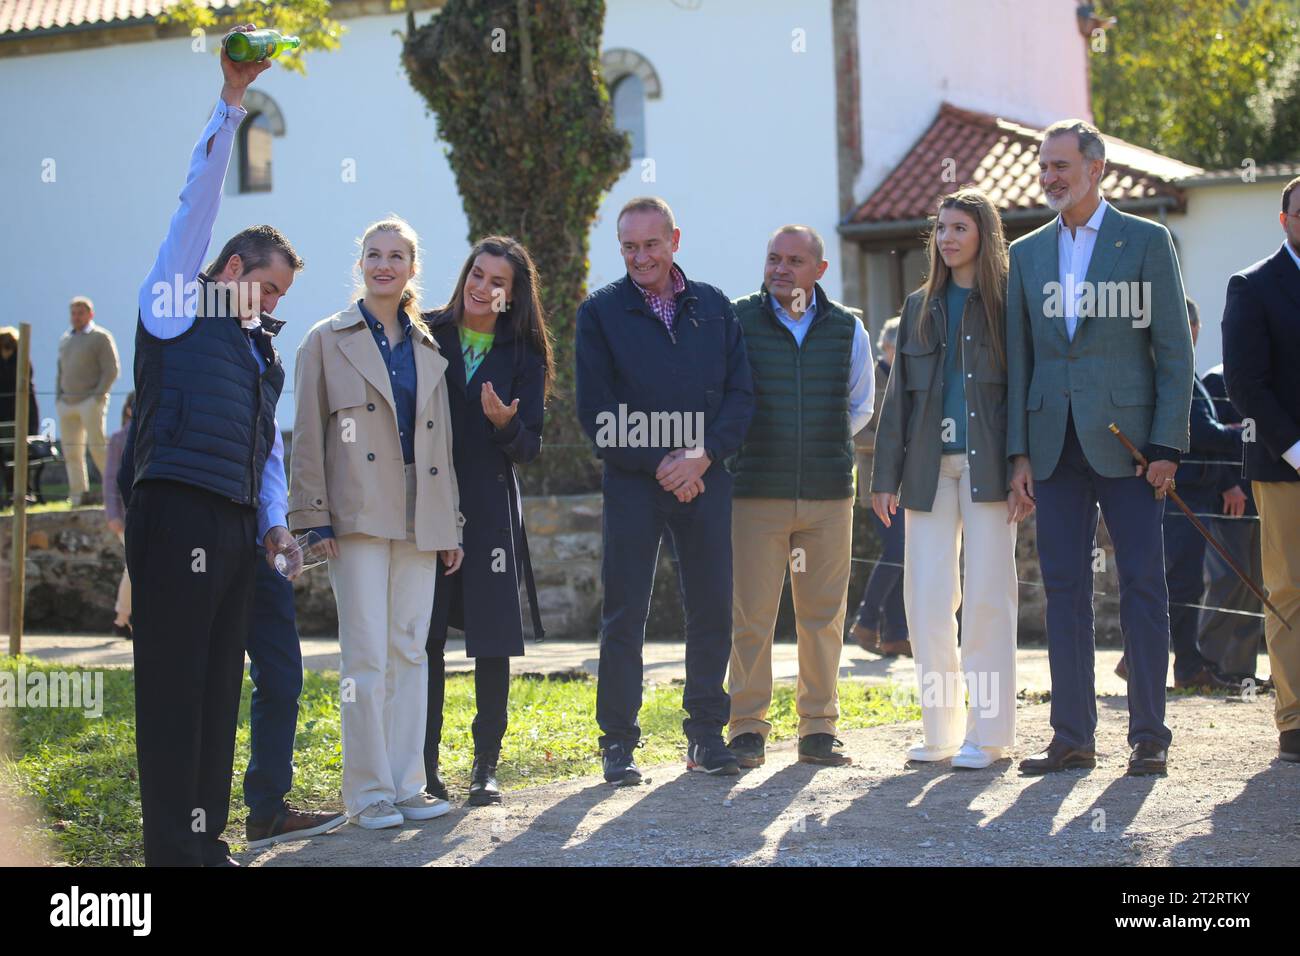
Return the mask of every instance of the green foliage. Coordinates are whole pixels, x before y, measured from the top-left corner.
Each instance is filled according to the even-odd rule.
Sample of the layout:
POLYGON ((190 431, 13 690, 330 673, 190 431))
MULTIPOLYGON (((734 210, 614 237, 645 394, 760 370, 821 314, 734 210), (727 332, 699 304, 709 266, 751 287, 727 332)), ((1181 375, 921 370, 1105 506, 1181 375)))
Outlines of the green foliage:
MULTIPOLYGON (((524 0, 449 0, 433 20, 408 35, 403 58, 412 84, 436 115, 439 135, 449 146, 447 157, 456 176, 469 225, 469 241, 493 233, 513 235, 530 249, 542 277, 544 306, 554 334, 558 386, 547 414, 546 443, 586 445, 574 413, 573 342, 575 312, 586 292, 590 228, 603 195, 629 163, 630 145, 627 136, 615 129, 598 61, 605 10, 604 0, 571 0, 562 4, 524 0)), ((595 487, 595 462, 585 449, 563 449, 565 453, 542 456, 540 467, 523 471, 527 492, 559 493, 595 487)))
MULTIPOLYGON (((0 788, 31 797, 62 861, 82 865, 136 865, 141 863, 140 803, 135 754, 133 673, 128 669, 105 670, 103 717, 87 719, 81 711, 50 708, 16 708, 10 754, 0 754, 0 788)), ((507 790, 599 773, 598 728, 594 720, 596 683, 585 676, 574 680, 513 677, 509 695, 509 729, 503 744, 500 780, 507 790)), ((306 672, 295 741, 293 789, 288 799, 298 806, 342 810, 340 795, 342 765, 337 673, 306 672)), ((466 792, 473 755, 471 725, 475 712, 472 674, 447 677, 440 770, 454 792, 466 792)), ((645 747, 637 756, 643 767, 681 759, 687 746, 682 732, 681 685, 647 687, 641 717, 645 747)), ((841 729, 852 729, 919 718, 919 709, 910 697, 896 696, 891 688, 844 682, 840 684, 841 729)), ((251 682, 245 676, 236 741, 230 822, 224 836, 238 852, 242 847, 246 810, 242 802, 242 773, 248 762, 251 682)), ((773 722, 772 741, 794 737, 797 727, 793 684, 777 684, 769 719, 773 722)), ((27 657, 0 657, 0 670, 15 671, 21 661, 28 673, 69 669, 27 657)))
POLYGON ((1104 50, 1091 53, 1093 107, 1099 127, 1107 133, 1196 165, 1213 168, 1235 167, 1252 158, 1256 164, 1300 157, 1300 143, 1295 134, 1300 125, 1300 95, 1295 38, 1300 25, 1300 3, 1295 0, 1106 0, 1098 5, 1099 15, 1116 17, 1119 23, 1106 34, 1104 50))
POLYGON ((277 64, 296 73, 306 74, 303 54, 309 51, 329 51, 339 48, 339 36, 347 29, 327 15, 331 12, 331 0, 291 0, 287 2, 273 2, 269 0, 241 0, 232 13, 218 17, 205 0, 181 0, 157 17, 161 25, 177 24, 211 33, 215 28, 226 32, 235 25, 251 22, 261 28, 277 29, 281 34, 298 36, 302 42, 296 50, 288 51, 274 58, 277 64))

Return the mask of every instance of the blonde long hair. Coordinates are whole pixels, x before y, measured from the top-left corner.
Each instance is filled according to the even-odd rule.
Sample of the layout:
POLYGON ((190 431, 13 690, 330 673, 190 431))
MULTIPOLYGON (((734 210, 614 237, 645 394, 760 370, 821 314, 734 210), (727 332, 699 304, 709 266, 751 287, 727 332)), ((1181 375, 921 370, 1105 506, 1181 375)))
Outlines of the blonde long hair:
POLYGON ((928 343, 930 334, 939 335, 930 307, 931 300, 944 294, 952 273, 938 251, 937 230, 938 214, 945 209, 956 209, 967 214, 976 224, 980 243, 977 255, 975 288, 980 291, 990 344, 1000 368, 1006 367, 1004 302, 1009 268, 1009 256, 1001 219, 993 202, 981 189, 967 186, 940 199, 927 241, 929 265, 917 328, 918 341, 928 343))
POLYGON ((408 245, 412 274, 401 294, 400 307, 406 314, 412 325, 416 326, 428 336, 429 330, 422 316, 420 305, 421 289, 419 283, 420 244, 418 234, 406 220, 395 214, 391 214, 371 224, 357 241, 358 255, 354 267, 355 285, 351 297, 353 301, 364 297, 366 290, 363 277, 362 264, 366 245, 371 237, 380 232, 394 232, 408 245))

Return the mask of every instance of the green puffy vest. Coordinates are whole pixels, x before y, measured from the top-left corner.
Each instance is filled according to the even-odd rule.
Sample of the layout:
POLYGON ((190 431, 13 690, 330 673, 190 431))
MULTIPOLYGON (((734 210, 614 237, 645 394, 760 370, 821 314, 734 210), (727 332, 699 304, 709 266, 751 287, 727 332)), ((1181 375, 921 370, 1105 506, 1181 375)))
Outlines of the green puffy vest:
POLYGON ((850 428, 849 383, 853 339, 858 319, 847 308, 832 301, 816 287, 816 316, 799 348, 792 333, 776 318, 766 290, 736 300, 733 304, 742 327, 756 392, 756 410, 742 447, 729 464, 734 474, 734 497, 823 500, 853 497, 854 450, 850 428))

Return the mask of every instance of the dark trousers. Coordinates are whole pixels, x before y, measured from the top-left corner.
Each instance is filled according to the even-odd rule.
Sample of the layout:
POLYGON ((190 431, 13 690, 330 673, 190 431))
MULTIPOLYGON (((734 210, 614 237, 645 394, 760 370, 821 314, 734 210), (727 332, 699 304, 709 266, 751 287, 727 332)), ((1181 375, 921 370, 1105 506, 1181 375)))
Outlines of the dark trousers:
MULTIPOLYGON (((1198 649, 1201 612, 1195 605, 1202 604, 1205 590, 1204 575, 1207 541, 1171 499, 1165 502, 1164 529, 1164 544, 1171 639, 1174 655, 1175 679, 1184 680, 1192 677, 1209 665, 1198 649)), ((1185 503, 1198 515, 1213 514, 1220 510, 1216 505, 1220 497, 1212 488, 1177 489, 1185 503)), ((1203 523, 1214 524, 1213 520, 1201 518, 1203 523)))
POLYGON ((1172 735, 1164 724, 1165 692, 1170 637, 1167 588, 1165 583, 1162 528, 1163 506, 1144 477, 1109 478, 1098 475, 1088 463, 1079 444, 1072 419, 1068 420, 1061 457, 1052 476, 1034 481, 1037 505, 1037 544, 1046 599, 1046 620, 1052 689, 1051 723, 1056 737, 1077 748, 1093 748, 1097 718, 1094 677, 1093 551, 1100 507, 1114 545, 1120 592, 1120 616, 1128 667, 1129 744, 1150 740, 1167 747, 1172 735))
POLYGON ((251 661, 250 674, 254 686, 250 709, 250 757, 243 783, 245 803, 252 821, 270 821, 284 807, 284 799, 292 785, 292 763, 296 725, 303 682, 303 665, 300 641, 296 626, 293 585, 266 563, 264 550, 258 546, 255 564, 255 591, 247 642, 247 654, 251 661))
POLYGON ((720 736, 730 714, 730 699, 723 687, 732 639, 731 475, 720 465, 712 465, 703 476, 706 492, 686 504, 662 489, 651 475, 606 466, 603 481, 603 601, 596 711, 602 748, 614 743, 635 744, 640 738, 639 714, 643 683, 643 644, 660 545, 665 529, 671 534, 678 567, 678 581, 685 612, 685 685, 682 704, 688 715, 682 726, 689 740, 720 736))
POLYGON ((903 594, 903 562, 905 547, 905 526, 901 510, 893 519, 890 527, 885 527, 874 511, 870 511, 870 519, 882 543, 882 551, 879 561, 873 568, 868 579, 858 613, 858 625, 881 632, 882 639, 890 641, 908 640, 908 633, 903 594))
POLYGON ((229 851, 221 836, 227 823, 246 636, 254 589, 256 512, 198 488, 174 482, 150 481, 135 486, 127 513, 125 536, 127 563, 133 583, 133 643, 136 710, 136 740, 143 823, 144 856, 147 865, 202 865, 222 862, 229 851))
MULTIPOLYGON (((1264 620, 1260 617, 1206 610, 1202 615, 1199 644, 1202 654, 1215 663, 1220 673, 1238 678, 1255 676, 1258 656, 1264 633, 1264 620)), ((1260 521, 1248 510, 1249 517, 1241 519, 1223 519, 1207 524, 1241 569, 1257 582, 1262 580, 1260 521)), ((1209 606, 1259 614, 1263 609, 1259 599, 1213 548, 1207 549, 1206 562, 1209 585, 1204 603, 1209 606)))
MULTIPOLYGON (((475 756, 492 762, 499 758, 503 738, 508 725, 509 657, 479 657, 475 659, 475 697, 476 713, 471 727, 475 756)), ((446 630, 440 636, 432 633, 427 644, 429 675, 424 754, 427 779, 432 779, 438 767, 445 695, 445 650, 446 630)))

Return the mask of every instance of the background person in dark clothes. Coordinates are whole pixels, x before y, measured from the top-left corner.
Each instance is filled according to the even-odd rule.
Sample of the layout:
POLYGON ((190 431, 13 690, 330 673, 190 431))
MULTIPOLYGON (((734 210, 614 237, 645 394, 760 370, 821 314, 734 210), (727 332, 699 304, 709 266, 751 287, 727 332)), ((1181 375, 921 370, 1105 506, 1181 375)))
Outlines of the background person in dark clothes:
MULTIPOLYGON (((0 467, 3 471, 4 488, 0 498, 0 507, 6 507, 11 503, 14 489, 14 435, 17 407, 15 401, 18 372, 18 361, 17 356, 19 331, 16 327, 0 327, 0 467)), ((30 361, 29 360, 28 431, 33 432, 39 428, 39 416, 30 361)))
POLYGON ((643 677, 642 649, 659 548, 666 529, 672 536, 686 616, 686 681, 683 696, 689 769, 733 775, 739 768, 720 733, 729 718, 730 701, 723 684, 732 643, 731 477, 723 461, 738 451, 754 411, 753 382, 739 322, 728 298, 718 288, 690 280, 672 260, 681 239, 670 208, 662 199, 643 197, 627 202, 616 223, 627 275, 593 293, 579 306, 576 334, 576 373, 579 420, 603 461, 603 597, 597 705, 606 780, 621 786, 641 781, 631 753, 639 740, 643 677), (682 435, 656 436, 635 429, 631 416, 676 415, 682 435), (701 420, 703 435, 692 434, 701 420))
POLYGON ((233 63, 223 49, 219 59, 224 81, 216 107, 191 155, 188 177, 155 263, 140 288, 135 354, 136 438, 125 535, 128 568, 132 579, 137 752, 146 865, 236 866, 221 836, 227 821, 246 632, 253 599, 257 540, 274 554, 290 546, 282 446, 274 413, 285 375, 270 335, 280 324, 269 315, 303 264, 286 239, 270 226, 250 227, 230 239, 204 273, 200 270, 210 242, 235 133, 247 115, 241 104, 248 86, 271 62, 233 63), (172 304, 179 299, 185 306, 177 316, 172 304))
POLYGON ((520 492, 513 465, 532 462, 541 451, 545 396, 553 376, 551 346, 542 311, 538 275, 528 251, 512 238, 495 236, 478 240, 470 252, 448 304, 428 318, 432 332, 447 360, 455 469, 461 490, 460 509, 465 518, 465 559, 460 569, 437 588, 427 647, 429 658, 429 696, 424 750, 429 793, 443 800, 449 797, 437 770, 445 686, 445 647, 448 625, 465 632, 466 654, 475 660, 474 759, 468 801, 473 806, 501 802, 496 770, 507 723, 510 657, 524 655, 520 581, 527 583, 535 638, 542 632, 524 526, 520 492))

